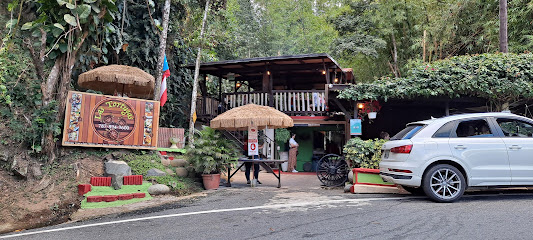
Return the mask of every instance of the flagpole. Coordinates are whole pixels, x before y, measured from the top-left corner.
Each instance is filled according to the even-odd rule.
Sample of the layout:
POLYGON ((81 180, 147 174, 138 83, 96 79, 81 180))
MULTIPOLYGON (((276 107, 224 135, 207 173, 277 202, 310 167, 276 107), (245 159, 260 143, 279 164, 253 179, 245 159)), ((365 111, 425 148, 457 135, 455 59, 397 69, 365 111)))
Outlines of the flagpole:
POLYGON ((159 102, 161 93, 160 92, 161 85, 163 72, 163 67, 165 55, 166 44, 168 29, 169 22, 170 6, 170 0, 165 0, 165 4, 163 10, 163 20, 162 24, 163 30, 160 36, 159 55, 156 73, 154 93, 154 100, 159 102))

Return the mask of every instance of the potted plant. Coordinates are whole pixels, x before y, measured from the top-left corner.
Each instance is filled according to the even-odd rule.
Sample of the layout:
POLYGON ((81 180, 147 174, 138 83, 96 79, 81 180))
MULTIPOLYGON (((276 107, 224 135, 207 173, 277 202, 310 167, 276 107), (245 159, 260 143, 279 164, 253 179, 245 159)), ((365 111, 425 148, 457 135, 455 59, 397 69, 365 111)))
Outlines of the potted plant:
POLYGON ((177 137, 173 136, 174 137, 170 137, 169 140, 169 141, 172 145, 169 147, 174 149, 177 148, 178 148, 176 144, 180 141, 179 140, 177 137))
POLYGON ((374 119, 377 117, 377 113, 381 108, 379 101, 371 100, 372 101, 367 101, 361 104, 361 106, 363 106, 359 114, 359 115, 361 119, 365 116, 363 115, 368 115, 369 120, 370 119, 374 119))
POLYGON ((343 152, 346 159, 354 167, 353 171, 354 175, 353 180, 353 184, 375 185, 380 186, 394 186, 394 184, 384 182, 379 175, 379 163, 381 160, 381 149, 383 145, 387 140, 381 139, 375 139, 363 140, 359 138, 353 138, 348 141, 344 147, 343 152))
POLYGON ((203 125, 202 130, 195 130, 195 137, 194 146, 190 147, 187 147, 187 151, 185 155, 185 158, 192 166, 197 173, 201 172, 205 189, 217 189, 220 182, 220 173, 226 170, 229 164, 233 164, 237 163, 239 152, 233 143, 225 138, 218 132, 216 130, 203 125))
MULTIPOLYGON (((283 128, 280 128, 275 130, 275 141, 277 142, 279 150, 281 150, 281 146, 282 147, 284 151, 279 151, 280 159, 281 160, 288 160, 288 152, 286 148, 285 150, 285 145, 288 141, 291 138, 290 133, 287 129, 283 128)), ((288 167, 288 162, 286 162, 281 164, 282 170, 286 172, 288 167)))

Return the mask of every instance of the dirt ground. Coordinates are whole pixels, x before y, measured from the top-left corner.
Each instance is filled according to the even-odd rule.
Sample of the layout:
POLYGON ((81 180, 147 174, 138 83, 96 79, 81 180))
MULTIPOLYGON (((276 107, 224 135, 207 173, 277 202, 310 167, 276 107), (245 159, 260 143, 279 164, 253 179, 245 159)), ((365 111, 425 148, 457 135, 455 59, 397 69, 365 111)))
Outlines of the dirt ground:
POLYGON ((51 224, 65 222, 69 220, 72 213, 79 209, 81 198, 77 194, 77 187, 78 183, 89 183, 90 176, 103 176, 103 162, 101 157, 91 156, 73 161, 71 157, 66 158, 58 163, 41 169, 43 174, 41 177, 30 177, 23 179, 4 169, 0 169, 0 233, 45 226, 51 224))

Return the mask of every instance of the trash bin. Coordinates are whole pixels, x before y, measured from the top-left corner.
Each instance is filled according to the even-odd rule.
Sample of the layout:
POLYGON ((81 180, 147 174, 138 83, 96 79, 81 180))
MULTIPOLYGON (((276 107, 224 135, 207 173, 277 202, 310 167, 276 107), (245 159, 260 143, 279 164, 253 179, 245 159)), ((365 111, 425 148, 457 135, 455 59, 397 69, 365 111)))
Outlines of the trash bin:
POLYGON ((318 156, 313 156, 312 159, 312 171, 315 172, 317 171, 318 161, 320 160, 318 156))
POLYGON ((307 162, 303 164, 303 171, 306 172, 311 172, 312 170, 313 164, 311 162, 307 162))

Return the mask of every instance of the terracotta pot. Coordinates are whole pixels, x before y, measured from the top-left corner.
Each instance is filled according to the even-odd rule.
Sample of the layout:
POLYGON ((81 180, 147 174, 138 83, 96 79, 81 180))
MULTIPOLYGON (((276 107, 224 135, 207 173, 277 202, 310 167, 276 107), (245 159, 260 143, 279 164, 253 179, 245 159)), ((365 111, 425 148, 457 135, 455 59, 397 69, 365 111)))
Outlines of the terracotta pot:
POLYGON ((207 190, 214 189, 218 189, 218 187, 220 183, 220 174, 202 174, 204 188, 207 190))

